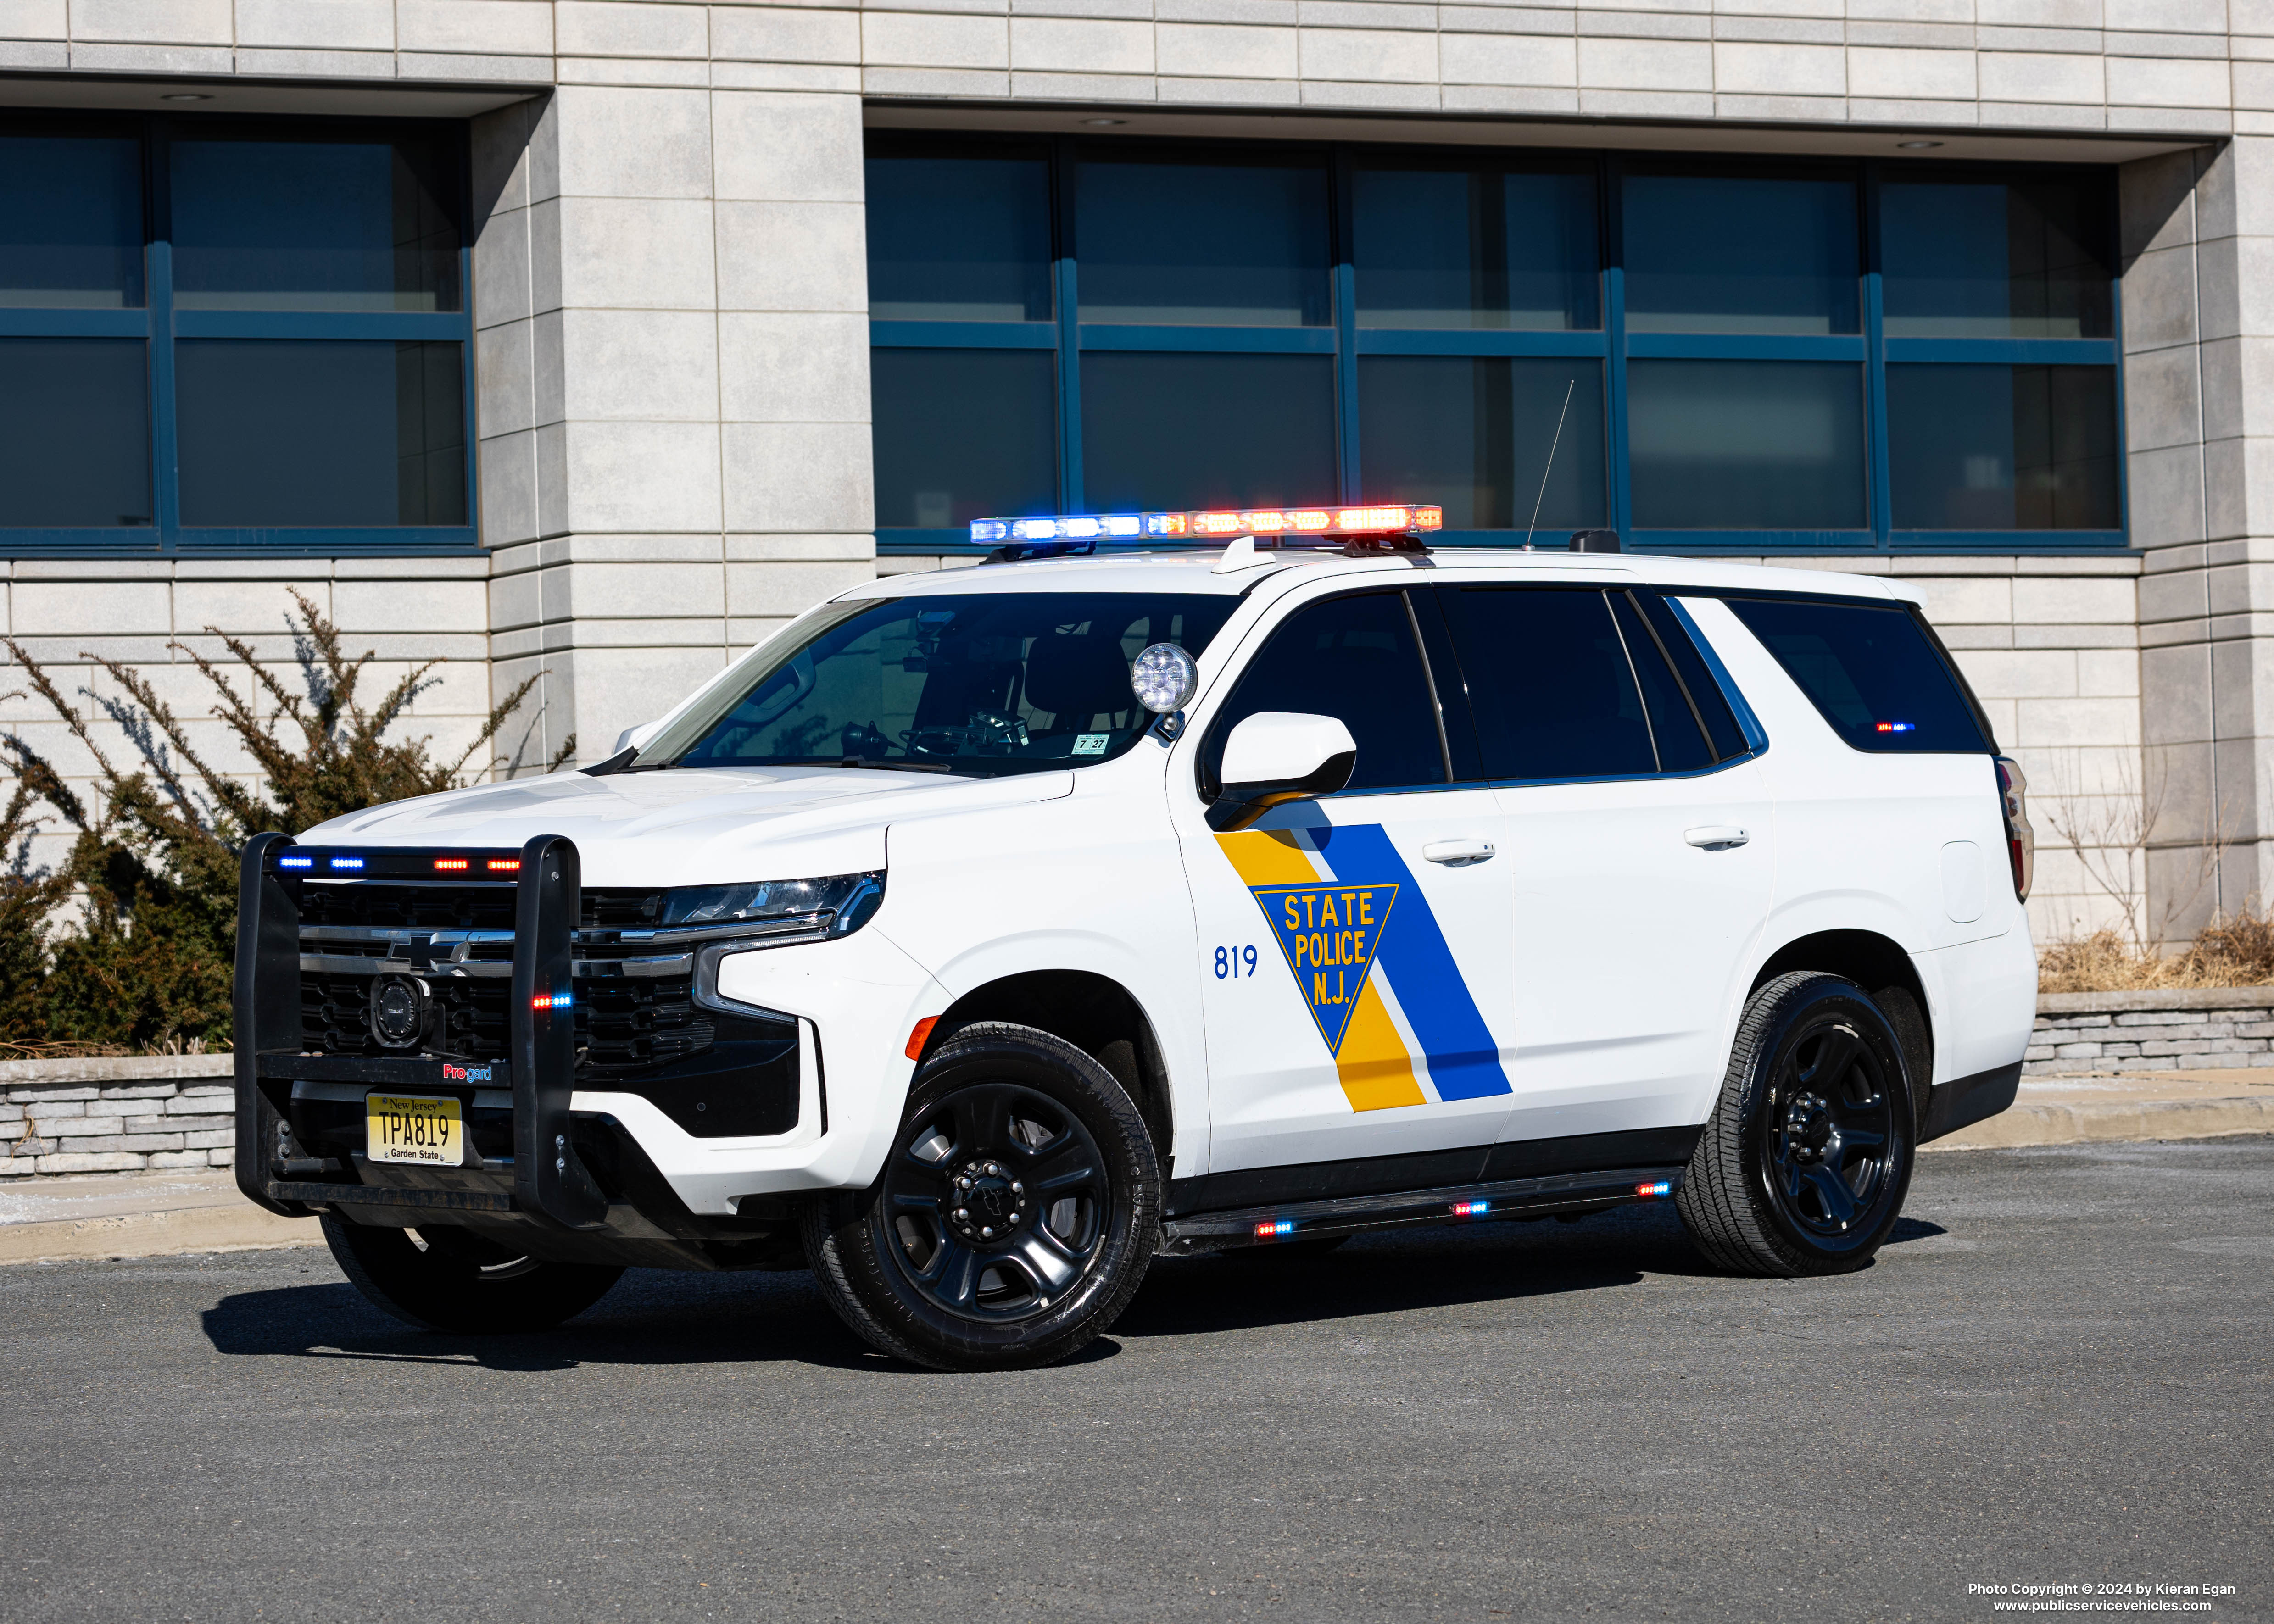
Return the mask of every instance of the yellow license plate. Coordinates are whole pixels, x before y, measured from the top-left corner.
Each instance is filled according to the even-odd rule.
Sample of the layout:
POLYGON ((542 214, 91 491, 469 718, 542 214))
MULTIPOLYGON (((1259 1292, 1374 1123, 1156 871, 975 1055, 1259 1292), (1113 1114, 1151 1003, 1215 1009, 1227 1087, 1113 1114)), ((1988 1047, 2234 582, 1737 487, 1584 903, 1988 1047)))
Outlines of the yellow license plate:
POLYGON ((458 1099, 372 1094, 366 1099, 367 1158, 375 1162, 459 1166, 464 1164, 463 1115, 458 1099))

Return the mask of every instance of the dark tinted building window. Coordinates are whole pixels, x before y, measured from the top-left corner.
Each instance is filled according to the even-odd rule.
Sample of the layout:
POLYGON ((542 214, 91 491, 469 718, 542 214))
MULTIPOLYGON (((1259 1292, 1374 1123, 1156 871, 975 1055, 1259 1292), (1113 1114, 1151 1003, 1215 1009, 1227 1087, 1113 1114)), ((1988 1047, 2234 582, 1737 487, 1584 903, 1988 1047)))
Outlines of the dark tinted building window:
POLYGON ((1081 262, 1081 320, 1099 323, 1257 326, 1324 325, 1330 321, 1328 269, 1328 175, 1321 162, 1177 162, 1085 156, 1078 164, 1074 251, 1081 262))
POLYGON ((1600 327, 1597 179, 1592 168, 1542 172, 1369 166, 1357 169, 1352 178, 1355 281, 1359 322, 1365 327, 1586 331, 1600 327))
POLYGON ((1335 380, 1331 356, 1111 351, 1086 353, 1081 359, 1085 502, 1094 511, 1307 504, 1335 487, 1335 380))
POLYGON ((80 338, 0 338, 0 525, 32 528, 149 526, 152 523, 147 344, 139 340, 80 338))
POLYGON ((1547 779, 1648 775, 1658 770, 1649 726, 1622 638, 1601 591, 1573 589, 1465 587, 1442 590, 1440 597, 1450 619, 1489 777, 1498 779, 1547 779))
POLYGON ((877 320, 1046 321, 1051 317, 1050 164, 1045 151, 948 148, 908 152, 886 149, 866 161, 870 313, 877 320))
POLYGON ((1428 680, 1403 594, 1383 592, 1326 600, 1298 611, 1278 628, 1248 666, 1210 735, 1208 759, 1211 777, 1220 766, 1224 741, 1236 723, 1260 711, 1280 711, 1333 715, 1346 723, 1358 747, 1352 790, 1393 788, 1446 783, 1448 775, 1428 680))
POLYGON ((878 526, 949 529, 983 516, 1049 514, 1056 511, 1057 481, 1054 358, 1048 350, 873 349, 872 353, 873 442, 878 526))
POLYGON ((1772 653, 1842 739, 1859 750, 1894 752, 1977 752, 1992 748, 1971 705, 1916 618, 1905 608, 1860 604, 1731 598, 1728 606, 1772 653))
POLYGON ((1629 365, 1629 434, 1633 521, 1638 528, 1672 530, 1860 530, 1867 523, 1863 367, 1845 362, 1654 359, 1633 361, 1629 365))
POLYGON ((137 134, 67 133, 67 127, 52 133, 0 135, 0 304, 18 307, 109 309, 139 307, 145 303, 143 269, 144 222, 142 143, 137 134))
POLYGON ((1601 363, 1590 358, 1363 356, 1358 359, 1363 491, 1442 506, 1447 529, 1524 530, 1537 515, 1540 530, 1560 541, 1570 530, 1604 524, 1607 501, 1601 363))
POLYGON ((2112 530, 2121 525, 2115 371, 2102 366, 1895 364, 1886 368, 1892 521, 1896 530, 2112 530))
POLYGON ((1633 331, 1813 335, 1854 334, 1861 331, 1861 236, 1856 182, 1847 177, 1737 175, 1634 175, 1625 180, 1623 213, 1628 326, 1633 331))
POLYGON ((1995 338, 2106 338, 2113 333, 2112 201, 2105 177, 2056 174, 2030 177, 1909 176, 1888 178, 1880 193, 1885 325, 1889 335, 1995 338))

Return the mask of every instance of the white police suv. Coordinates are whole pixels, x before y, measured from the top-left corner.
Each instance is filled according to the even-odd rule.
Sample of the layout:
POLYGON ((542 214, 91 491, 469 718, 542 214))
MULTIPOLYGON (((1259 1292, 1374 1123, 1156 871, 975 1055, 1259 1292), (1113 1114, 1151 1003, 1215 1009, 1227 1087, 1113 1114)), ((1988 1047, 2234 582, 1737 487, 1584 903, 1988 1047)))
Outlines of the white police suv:
POLYGON ((470 1332, 546 1327, 590 1305, 626 1267, 813 1268, 827 1299, 878 1349, 944 1368, 1030 1366, 1073 1353, 1114 1320, 1157 1255, 1310 1244, 1385 1227, 1535 1219, 1670 1199, 1705 1256, 1734 1273, 1813 1275, 1863 1267, 1896 1222, 1918 1144, 2010 1104, 2033 1015, 2024 786, 1958 671, 1899 582, 1595 552, 1427 550, 1434 510, 1388 508, 988 522, 975 533, 1005 544, 982 567, 864 583, 802 617, 592 768, 403 801, 245 850, 237 993, 238 1182, 272 1211, 320 1214, 337 1260, 374 1303, 414 1323, 470 1332))

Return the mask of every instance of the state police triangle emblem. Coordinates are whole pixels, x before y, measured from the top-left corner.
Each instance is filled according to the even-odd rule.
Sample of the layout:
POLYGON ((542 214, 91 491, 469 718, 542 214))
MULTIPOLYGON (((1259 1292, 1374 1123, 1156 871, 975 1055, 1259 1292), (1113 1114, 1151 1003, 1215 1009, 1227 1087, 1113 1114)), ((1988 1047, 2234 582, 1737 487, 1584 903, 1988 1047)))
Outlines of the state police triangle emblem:
POLYGON ((1396 883, 1367 885, 1302 884, 1250 887, 1266 918, 1330 1053, 1337 1055, 1378 950, 1397 891, 1396 883))

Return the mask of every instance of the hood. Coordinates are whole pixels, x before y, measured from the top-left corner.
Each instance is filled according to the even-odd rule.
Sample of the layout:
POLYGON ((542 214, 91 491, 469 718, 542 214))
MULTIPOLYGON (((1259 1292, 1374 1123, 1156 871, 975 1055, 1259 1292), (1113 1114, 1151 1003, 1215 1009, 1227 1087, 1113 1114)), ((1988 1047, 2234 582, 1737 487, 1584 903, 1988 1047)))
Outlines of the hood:
POLYGON ((585 884, 661 886, 808 877, 885 868, 885 829, 892 823, 1046 801, 1071 793, 1074 776, 1068 770, 985 778, 862 769, 788 767, 757 769, 681 769, 591 777, 576 771, 483 786, 401 801, 332 819, 298 837, 305 845, 515 849, 537 835, 563 835, 576 843, 585 884))

